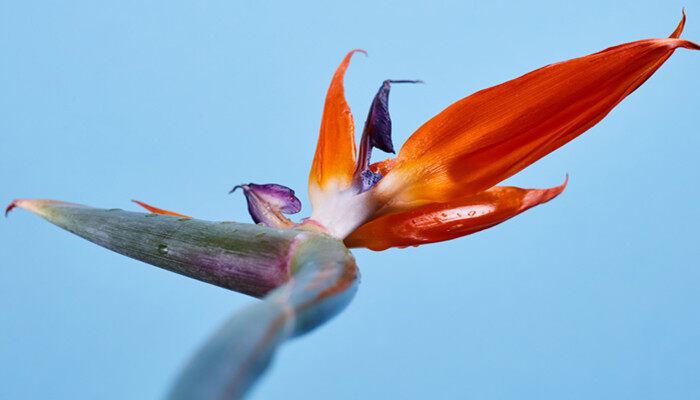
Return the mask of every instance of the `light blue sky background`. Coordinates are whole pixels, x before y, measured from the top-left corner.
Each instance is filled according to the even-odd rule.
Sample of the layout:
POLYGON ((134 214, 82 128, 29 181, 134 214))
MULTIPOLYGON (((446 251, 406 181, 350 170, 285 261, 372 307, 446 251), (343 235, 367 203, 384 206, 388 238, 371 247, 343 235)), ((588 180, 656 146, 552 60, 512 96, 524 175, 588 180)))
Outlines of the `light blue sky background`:
MULTIPOLYGON (((347 50, 360 47, 370 54, 354 58, 346 78, 348 99, 359 125, 381 80, 421 78, 427 85, 394 87, 390 102, 398 146, 422 123, 459 98, 542 66, 636 39, 667 36, 677 24, 683 5, 689 15, 685 38, 700 40, 700 3, 671 1, 503 2, 454 3, 353 1, 335 4, 220 2, 3 2, 0 11, 0 183, 0 203, 19 197, 58 199, 109 208, 138 209, 128 202, 134 198, 205 219, 248 220, 243 196, 226 194, 238 182, 277 182, 296 188, 308 215, 307 176, 316 141, 324 96, 332 73, 347 50)), ((558 185, 569 171, 571 184, 559 198, 493 229, 447 243, 387 252, 355 251, 364 278, 351 307, 328 325, 283 347, 271 371, 253 393, 251 399, 414 399, 447 398, 502 399, 700 399, 700 250, 698 245, 700 54, 680 49, 650 80, 589 132, 508 181, 527 188, 558 185)), ((149 399, 161 396, 184 361, 234 311, 253 299, 127 259, 65 232, 21 210, 0 223, 0 399, 149 399)))

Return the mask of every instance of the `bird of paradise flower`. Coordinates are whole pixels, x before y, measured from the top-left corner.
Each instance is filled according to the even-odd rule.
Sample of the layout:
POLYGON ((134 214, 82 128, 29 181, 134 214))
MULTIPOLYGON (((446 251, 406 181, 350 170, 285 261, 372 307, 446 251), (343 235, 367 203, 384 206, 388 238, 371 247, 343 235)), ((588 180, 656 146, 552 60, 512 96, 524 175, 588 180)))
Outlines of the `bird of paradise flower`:
POLYGON ((354 296, 360 275, 348 248, 365 247, 374 250, 419 245, 453 239, 495 226, 530 208, 553 199, 564 190, 566 183, 548 189, 525 189, 495 185, 580 135, 604 118, 618 103, 647 80, 679 47, 700 50, 697 44, 679 38, 685 23, 685 14, 670 38, 642 40, 612 47, 590 55, 546 66, 510 81, 478 92, 456 102, 420 127, 401 148, 397 157, 371 164, 372 149, 394 153, 388 104, 390 85, 417 81, 384 80, 371 105, 357 151, 355 142, 353 118, 344 96, 343 77, 353 54, 361 50, 353 50, 345 57, 332 78, 324 106, 320 134, 309 178, 311 217, 297 224, 283 215, 299 213, 301 206, 292 189, 276 184, 237 185, 245 195, 254 224, 203 221, 135 201, 152 213, 147 214, 111 209, 107 210, 51 200, 17 199, 8 206, 5 214, 18 207, 34 212, 53 223, 95 243, 128 256, 200 280, 263 299, 237 312, 198 352, 177 379, 168 396, 172 399, 241 399, 269 364, 276 349, 284 340, 316 328, 343 309, 354 296))

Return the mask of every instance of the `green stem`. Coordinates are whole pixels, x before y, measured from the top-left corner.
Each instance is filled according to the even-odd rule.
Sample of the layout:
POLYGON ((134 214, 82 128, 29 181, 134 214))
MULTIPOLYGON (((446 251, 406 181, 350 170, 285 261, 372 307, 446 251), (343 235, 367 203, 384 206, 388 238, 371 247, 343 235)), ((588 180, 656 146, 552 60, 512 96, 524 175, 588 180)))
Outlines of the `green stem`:
POLYGON ((242 398, 269 365, 277 348, 284 340, 304 333, 317 327, 338 313, 348 304, 355 294, 359 280, 359 273, 353 258, 339 240, 327 235, 310 233, 300 237, 291 254, 290 264, 294 273, 289 281, 273 291, 261 301, 253 303, 233 315, 225 324, 199 351, 183 371, 168 396, 168 400, 201 399, 231 400, 242 398))

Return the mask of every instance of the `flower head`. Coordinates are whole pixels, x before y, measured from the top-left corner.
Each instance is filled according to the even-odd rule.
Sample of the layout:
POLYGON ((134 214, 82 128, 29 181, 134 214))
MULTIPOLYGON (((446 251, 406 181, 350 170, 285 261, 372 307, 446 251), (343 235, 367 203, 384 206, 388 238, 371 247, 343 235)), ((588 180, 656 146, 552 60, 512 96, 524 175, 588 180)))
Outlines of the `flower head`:
MULTIPOLYGON (((310 173, 308 190, 312 208, 311 216, 301 226, 320 229, 344 240, 349 247, 365 247, 377 250, 443 241, 470 234, 496 225, 530 208, 551 200, 564 190, 566 183, 547 189, 525 189, 495 186, 581 134, 602 120, 616 105, 648 79, 679 47, 698 50, 700 45, 679 38, 685 23, 684 17, 669 38, 641 40, 612 47, 590 55, 549 65, 502 84, 475 93, 453 104, 421 126, 404 144, 397 157, 370 164, 372 148, 394 154, 388 104, 391 83, 420 83, 416 80, 384 80, 371 105, 357 150, 355 141, 353 117, 344 95, 343 77, 354 54, 364 50, 353 50, 346 55, 333 75, 324 106, 319 138, 310 173)), ((281 228, 298 226, 282 216, 283 205, 264 198, 265 186, 242 185, 254 221, 281 228), (260 217, 265 212, 268 220, 260 217)), ((275 184, 277 189, 288 193, 292 190, 275 184)))

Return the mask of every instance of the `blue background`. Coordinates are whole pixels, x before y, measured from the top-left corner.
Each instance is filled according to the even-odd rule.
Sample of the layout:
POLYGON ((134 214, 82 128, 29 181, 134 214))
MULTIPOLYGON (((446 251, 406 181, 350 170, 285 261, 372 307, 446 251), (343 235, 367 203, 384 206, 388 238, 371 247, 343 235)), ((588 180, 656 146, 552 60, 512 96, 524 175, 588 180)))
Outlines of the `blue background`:
MULTIPOLYGON (((461 97, 543 66, 636 39, 667 36, 675 28, 684 5, 689 17, 684 38, 700 40, 700 3, 686 2, 501 2, 457 3, 352 1, 335 4, 196 2, 3 2, 0 11, 0 136, 0 200, 5 204, 18 197, 58 199, 108 208, 139 209, 128 201, 133 198, 205 219, 249 220, 241 194, 226 195, 233 184, 275 182, 295 187, 309 214, 306 182, 317 136, 324 96, 332 73, 347 50, 360 47, 370 54, 354 58, 346 78, 347 96, 359 126, 374 94, 383 79, 424 79, 427 85, 394 87, 391 108, 397 147, 425 121, 461 97)), ((681 399, 700 398, 700 249, 698 245, 700 54, 680 49, 655 75, 592 130, 507 182, 526 187, 557 186, 570 172, 570 185, 560 197, 495 228, 451 242, 401 250, 355 252, 363 277, 357 297, 346 311, 321 329, 285 345, 270 371, 252 395, 252 399, 383 399, 473 398, 484 399, 681 399)), ((152 399, 162 395, 185 360, 231 313, 252 299, 167 272, 112 253, 67 233, 26 212, 18 211, 0 223, 0 399, 152 399)))

